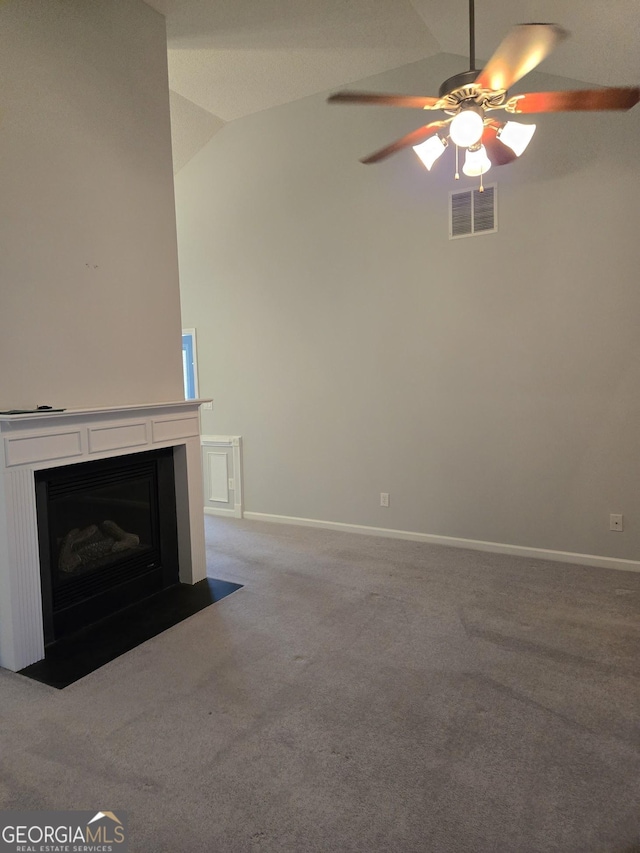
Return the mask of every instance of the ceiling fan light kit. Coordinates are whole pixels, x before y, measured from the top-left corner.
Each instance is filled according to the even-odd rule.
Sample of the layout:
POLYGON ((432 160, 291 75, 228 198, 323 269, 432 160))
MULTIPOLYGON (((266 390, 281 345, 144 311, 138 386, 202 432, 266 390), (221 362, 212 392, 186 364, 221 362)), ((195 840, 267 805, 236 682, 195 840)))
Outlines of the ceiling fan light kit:
POLYGON ((464 174, 470 177, 480 177, 488 172, 491 167, 491 163, 487 155, 485 147, 480 143, 467 149, 465 158, 465 162, 462 170, 464 174))
POLYGON ((542 62, 569 34, 558 25, 534 23, 517 25, 510 30, 483 69, 475 69, 474 0, 469 0, 470 69, 447 79, 440 87, 438 97, 409 96, 345 91, 329 96, 329 102, 395 106, 441 111, 451 117, 429 123, 362 159, 363 164, 375 163, 411 146, 429 171, 444 152, 450 139, 456 149, 456 165, 455 178, 459 177, 457 165, 459 147, 466 150, 462 172, 468 176, 480 176, 482 191, 482 177, 491 167, 510 163, 524 152, 536 129, 536 125, 513 121, 499 122, 490 114, 501 109, 511 115, 573 111, 628 110, 640 101, 640 87, 622 87, 518 94, 509 98, 508 89, 542 62))
POLYGON ((447 140, 437 135, 436 135, 413 147, 413 149, 423 163, 429 172, 435 162, 444 152, 448 145, 447 140))
POLYGON ((525 150, 532 138, 536 129, 536 124, 525 124, 517 122, 509 121, 497 130, 497 138, 505 145, 512 149, 518 158, 525 150))
POLYGON ((465 105, 454 117, 451 122, 449 128, 449 135, 453 143, 461 147, 467 148, 474 145, 479 142, 482 136, 484 127, 484 121, 482 109, 473 105, 469 106, 465 105))

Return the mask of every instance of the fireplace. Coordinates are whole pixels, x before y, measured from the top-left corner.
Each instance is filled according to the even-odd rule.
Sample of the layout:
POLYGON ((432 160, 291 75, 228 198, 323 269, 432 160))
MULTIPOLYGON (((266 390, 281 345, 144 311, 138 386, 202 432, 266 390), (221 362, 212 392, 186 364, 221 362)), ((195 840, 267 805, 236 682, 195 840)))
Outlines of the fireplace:
POLYGON ((45 645, 61 638, 179 582, 174 468, 172 447, 35 472, 36 500, 45 645))
POLYGON ((180 584, 196 584, 206 576, 199 410, 202 400, 6 415, 0 416, 0 666, 17 671, 45 658, 45 645, 79 626, 79 620, 100 615, 174 582, 178 572, 180 584), (137 472, 120 485, 109 482, 110 471, 120 477, 134 459, 147 465, 150 459, 155 472, 137 472), (85 492, 83 482, 86 471, 95 480, 85 492), (166 494, 173 494, 174 506, 166 503, 166 494), (173 485, 165 478, 173 473, 173 485))

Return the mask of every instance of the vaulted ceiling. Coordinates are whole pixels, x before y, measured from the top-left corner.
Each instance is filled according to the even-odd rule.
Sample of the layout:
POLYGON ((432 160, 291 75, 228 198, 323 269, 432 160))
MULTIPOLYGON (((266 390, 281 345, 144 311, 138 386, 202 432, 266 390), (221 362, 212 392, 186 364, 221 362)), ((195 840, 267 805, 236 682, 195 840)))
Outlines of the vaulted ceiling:
MULTIPOLYGON (((225 123, 268 108, 341 87, 382 72, 441 53, 461 54, 461 71, 469 66, 468 0, 250 0, 144 0, 166 17, 175 169, 179 169, 225 123)), ((475 11, 477 66, 489 57, 511 25, 527 22, 555 22, 572 34, 544 63, 543 71, 589 84, 636 85, 640 80, 640 4, 637 0, 540 0, 512 0, 508 3, 491 0, 476 0, 475 11)))

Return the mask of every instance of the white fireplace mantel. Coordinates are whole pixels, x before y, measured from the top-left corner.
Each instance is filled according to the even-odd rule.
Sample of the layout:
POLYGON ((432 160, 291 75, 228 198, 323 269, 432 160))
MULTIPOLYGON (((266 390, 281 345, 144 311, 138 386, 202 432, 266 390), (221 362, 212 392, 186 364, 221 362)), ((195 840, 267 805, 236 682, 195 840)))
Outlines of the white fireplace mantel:
POLYGON ((206 577, 199 409, 205 399, 185 401, 87 409, 74 409, 0 416, 0 666, 17 671, 44 657, 44 641, 34 471, 165 447, 174 447, 180 581, 193 584, 206 577))

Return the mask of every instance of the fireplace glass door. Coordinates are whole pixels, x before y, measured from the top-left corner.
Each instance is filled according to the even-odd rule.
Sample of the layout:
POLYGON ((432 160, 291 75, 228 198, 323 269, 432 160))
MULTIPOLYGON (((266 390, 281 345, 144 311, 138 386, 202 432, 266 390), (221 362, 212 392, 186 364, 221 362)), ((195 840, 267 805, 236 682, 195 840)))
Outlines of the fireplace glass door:
POLYGON ((45 634, 45 642, 50 642, 95 622, 173 584, 178 582, 177 535, 173 450, 169 448, 36 472, 36 492, 45 634))

